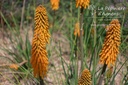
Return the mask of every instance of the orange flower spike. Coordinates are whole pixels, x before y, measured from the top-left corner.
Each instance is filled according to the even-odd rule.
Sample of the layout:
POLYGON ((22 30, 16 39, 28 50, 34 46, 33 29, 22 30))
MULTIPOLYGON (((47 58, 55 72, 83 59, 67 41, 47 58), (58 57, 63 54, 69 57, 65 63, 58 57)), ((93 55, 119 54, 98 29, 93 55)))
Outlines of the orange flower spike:
POLYGON ((41 38, 46 38, 44 39, 39 39, 44 41, 42 42, 45 43, 49 43, 50 34, 49 33, 49 29, 48 31, 49 27, 49 24, 47 15, 46 10, 43 6, 39 5, 41 6, 39 6, 36 8, 35 19, 35 29, 36 29, 38 30, 35 30, 35 35, 33 36, 39 36, 41 38), (43 34, 39 34, 42 32, 43 32, 43 34), (40 29, 38 29, 39 27, 40 29), (41 28, 42 28, 43 29, 41 29, 41 28))
POLYGON ((34 69, 34 73, 33 71, 35 77, 40 77, 38 76, 42 77, 43 80, 44 76, 45 78, 48 70, 48 60, 47 56, 46 45, 49 41, 50 36, 49 32, 48 28, 49 29, 48 17, 47 16, 46 9, 42 6, 41 5, 36 8, 35 19, 35 25, 34 34, 32 42, 32 48, 31 53, 32 55, 31 60, 32 68, 34 69))
POLYGON ((59 8, 59 4, 60 0, 50 0, 52 8, 52 10, 58 10, 59 8))
POLYGON ((19 66, 20 65, 15 64, 11 64, 8 66, 12 69, 18 70, 19 66))
POLYGON ((89 5, 90 1, 91 0, 76 0, 76 5, 77 9, 78 7, 82 8, 82 7, 86 9, 89 5))
POLYGON ((78 85, 92 85, 91 82, 91 75, 88 69, 85 69, 82 73, 80 78, 78 82, 78 85))
MULTIPOLYGON (((77 36, 80 37, 80 30, 79 23, 78 21, 75 25, 74 33, 74 37, 75 36, 79 35, 77 36)), ((84 33, 85 32, 82 32, 82 36, 84 33)))
POLYGON ((100 63, 104 64, 104 63, 108 65, 109 67, 111 64, 114 65, 117 57, 118 52, 119 54, 119 50, 120 40, 121 42, 120 37, 120 24, 118 20, 119 19, 113 19, 107 27, 107 29, 106 27, 107 31, 103 46, 102 50, 99 56, 100 56, 100 63))
POLYGON ((80 36, 80 32, 79 28, 80 30, 79 26, 79 22, 78 21, 75 25, 74 34, 76 37, 78 34, 78 38, 80 36))

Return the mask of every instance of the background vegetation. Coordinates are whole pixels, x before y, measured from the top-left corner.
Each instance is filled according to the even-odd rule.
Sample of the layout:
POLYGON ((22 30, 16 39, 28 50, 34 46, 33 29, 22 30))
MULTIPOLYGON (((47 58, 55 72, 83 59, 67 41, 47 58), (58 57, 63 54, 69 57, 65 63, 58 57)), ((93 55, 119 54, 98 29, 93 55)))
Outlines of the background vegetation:
MULTIPOLYGON (((35 8, 40 4, 46 7, 48 15, 50 27, 49 29, 50 31, 51 37, 49 45, 47 47, 49 62, 49 70, 47 76, 44 80, 47 85, 77 85, 79 75, 76 74, 81 73, 79 68, 80 64, 80 60, 75 56, 75 51, 78 47, 78 53, 79 55, 79 46, 76 46, 76 36, 74 36, 74 29, 75 23, 79 21, 79 15, 80 9, 76 8, 75 4, 75 0, 60 0, 60 6, 58 11, 52 11, 51 6, 49 0, 0 0, 0 18, 1 22, 0 27, 0 64, 0 85, 34 85, 39 83, 39 80, 33 77, 32 69, 30 64, 31 50, 31 43, 33 35, 34 23, 34 16, 35 8), (10 64, 14 64, 18 65, 18 70, 10 68, 10 64)), ((113 72, 109 73, 109 69, 107 69, 106 74, 105 80, 104 84, 106 85, 110 84, 111 85, 128 85, 128 62, 127 64, 128 58, 128 2, 125 0, 98 0, 91 0, 90 7, 84 10, 84 24, 83 28, 84 30, 83 39, 84 45, 83 43, 84 53, 84 68, 88 68, 91 72, 92 80, 93 85, 96 85, 101 71, 102 65, 99 64, 99 56, 106 32, 105 27, 109 24, 111 20, 116 18, 119 19, 121 26, 121 38, 120 53, 118 56, 117 61, 113 69, 113 72), (106 6, 125 7, 125 10, 111 10, 113 11, 105 10, 99 10, 98 8, 104 7, 105 8, 106 6), (98 15, 99 12, 110 13, 119 13, 119 16, 110 16, 98 15), (93 31, 96 29, 96 32, 93 31), (96 7, 93 9, 91 8, 96 7)))

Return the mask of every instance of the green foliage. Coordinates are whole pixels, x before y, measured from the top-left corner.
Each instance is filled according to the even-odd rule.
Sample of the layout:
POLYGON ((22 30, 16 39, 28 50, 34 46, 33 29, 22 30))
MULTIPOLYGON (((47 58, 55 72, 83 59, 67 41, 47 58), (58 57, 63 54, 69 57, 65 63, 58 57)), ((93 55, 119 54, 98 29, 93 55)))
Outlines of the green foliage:
MULTIPOLYGON (((98 6, 99 8, 107 6, 114 5, 117 7, 124 7, 128 8, 128 2, 116 3, 112 2, 116 0, 109 1, 107 0, 102 1, 102 0, 96 1, 98 0, 91 0, 91 2, 90 6, 94 6, 97 8, 93 10, 92 10, 88 8, 84 10, 84 24, 83 28, 84 32, 83 36, 84 60, 84 68, 88 68, 91 72, 92 80, 93 85, 97 84, 102 67, 99 63, 99 55, 106 33, 105 28, 112 19, 117 18, 118 18, 121 24, 121 31, 122 29, 121 38, 120 53, 119 58, 124 59, 124 62, 117 58, 117 62, 114 68, 113 74, 107 82, 105 82, 106 85, 111 84, 109 85, 114 85, 115 81, 115 76, 116 78, 119 73, 122 73, 122 77, 121 84, 119 85, 127 85, 128 83, 127 78, 128 80, 128 71, 123 72, 122 68, 125 70, 127 70, 128 63, 126 63, 128 60, 127 51, 128 53, 128 28, 127 30, 128 24, 128 13, 127 9, 124 11, 119 11, 121 17, 115 16, 114 17, 98 15, 99 12, 103 12, 107 13, 112 11, 106 10, 98 10, 98 6), (93 34, 92 30, 96 31, 93 34)), ((49 70, 53 70, 52 76, 54 76, 54 85, 77 85, 80 74, 81 73, 78 68, 80 67, 79 60, 80 62, 80 57, 79 55, 80 51, 79 46, 78 46, 76 41, 80 40, 73 34, 74 28, 75 23, 79 21, 80 11, 80 9, 75 7, 75 0, 61 0, 59 10, 53 12, 51 9, 50 3, 42 4, 46 7, 48 14, 50 25, 51 41, 47 48, 48 50, 49 59, 53 59, 53 51, 58 55, 54 56, 58 58, 56 59, 60 59, 60 63, 59 64, 62 68, 63 72, 62 73, 64 77, 60 82, 60 80, 57 75, 57 69, 54 64, 49 66, 49 70), (68 59, 70 62, 68 64, 63 55, 63 48, 61 44, 63 40, 59 40, 59 42, 57 42, 52 35, 57 34, 55 33, 62 34, 66 37, 66 43, 67 41, 69 45, 68 52, 69 50, 68 59), (57 45, 58 46, 53 47, 51 42, 56 42, 57 45), (77 50, 78 56, 78 57, 75 56, 77 50)), ((19 0, 13 3, 15 3, 14 7, 9 4, 5 3, 3 8, 10 11, 9 12, 9 18, 3 13, 5 12, 0 11, 0 14, 5 23, 5 26, 10 29, 7 30, 10 34, 8 38, 10 39, 12 49, 6 48, 2 48, 9 56, 13 58, 13 60, 7 60, 13 63, 20 63, 26 60, 27 62, 18 68, 18 70, 12 71, 21 73, 13 74, 16 81, 16 82, 12 82, 16 84, 21 84, 20 80, 25 80, 23 81, 31 80, 27 82, 34 82, 30 85, 39 83, 38 79, 34 78, 33 76, 32 69, 30 64, 31 52, 31 46, 30 37, 28 33, 31 28, 32 30, 34 23, 34 14, 35 6, 38 5, 34 3, 37 2, 34 0, 26 2, 25 9, 24 19, 23 26, 24 24, 23 29, 20 29, 20 26, 21 8, 23 8, 18 6, 21 5, 21 1, 19 0), (30 29, 29 29, 25 27, 31 26, 30 29), (15 9, 18 7, 20 10, 15 9), (13 22, 14 26, 11 26, 13 22), (17 11, 19 12, 14 12, 17 11), (25 36, 20 36, 23 35, 25 36)), ((117 11, 113 11, 111 12, 115 12, 117 11)), ((67 46, 66 44, 63 46, 67 46)), ((48 85, 47 81, 46 84, 48 85)))

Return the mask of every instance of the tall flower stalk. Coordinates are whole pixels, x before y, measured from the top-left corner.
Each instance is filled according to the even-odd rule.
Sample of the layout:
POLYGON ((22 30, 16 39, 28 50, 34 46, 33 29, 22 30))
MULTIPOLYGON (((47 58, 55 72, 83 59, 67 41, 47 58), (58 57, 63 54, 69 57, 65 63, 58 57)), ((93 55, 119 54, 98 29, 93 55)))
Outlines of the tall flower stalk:
POLYGON ((119 46, 121 41, 120 38, 120 24, 118 20, 119 19, 113 19, 110 23, 106 28, 107 31, 103 46, 102 50, 99 56, 100 56, 100 63, 103 64, 104 64, 102 71, 101 76, 98 83, 100 83, 97 85, 101 85, 102 83, 103 78, 105 71, 108 65, 109 68, 110 66, 115 64, 116 59, 119 52, 119 46))
POLYGON ((44 77, 46 77, 48 69, 48 60, 47 56, 46 45, 49 41, 50 36, 48 28, 49 28, 48 18, 47 16, 46 9, 41 5, 40 5, 36 8, 35 17, 35 25, 34 34, 32 42, 32 48, 31 52, 32 56, 31 59, 32 68, 34 69, 34 76, 37 77, 41 78, 43 80, 44 77))
POLYGON ((56 15, 56 10, 60 9, 59 8, 59 4, 60 0, 50 0, 51 6, 54 13, 53 18, 53 29, 54 27, 55 22, 54 24, 55 21, 56 15))
POLYGON ((79 28, 80 32, 80 50, 81 64, 81 72, 83 69, 83 34, 82 36, 83 30, 83 19, 84 9, 85 9, 89 6, 90 0, 76 0, 76 6, 77 8, 80 7, 80 30, 79 28))

